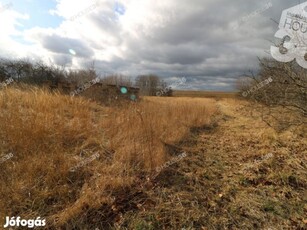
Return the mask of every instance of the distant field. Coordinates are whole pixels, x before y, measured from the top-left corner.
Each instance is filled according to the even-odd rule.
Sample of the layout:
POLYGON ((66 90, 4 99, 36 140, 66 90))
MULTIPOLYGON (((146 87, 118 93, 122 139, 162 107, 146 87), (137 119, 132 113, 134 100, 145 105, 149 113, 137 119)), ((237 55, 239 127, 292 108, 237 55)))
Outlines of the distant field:
POLYGON ((178 97, 199 97, 204 98, 235 98, 239 96, 238 92, 227 92, 209 91, 173 91, 173 96, 178 97))

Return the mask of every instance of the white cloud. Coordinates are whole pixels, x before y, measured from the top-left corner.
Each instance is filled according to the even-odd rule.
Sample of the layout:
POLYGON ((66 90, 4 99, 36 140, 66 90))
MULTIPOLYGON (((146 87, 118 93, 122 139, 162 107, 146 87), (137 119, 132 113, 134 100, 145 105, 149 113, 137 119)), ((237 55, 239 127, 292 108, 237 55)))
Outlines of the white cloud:
MULTIPOLYGON (((123 0, 119 1, 101 0, 94 1, 78 0, 78 4, 73 0, 56 0, 56 7, 48 12, 63 18, 62 23, 56 28, 42 28, 36 27, 21 33, 17 28, 20 19, 26 20, 28 16, 19 14, 13 11, 0 15, 7 22, 0 37, 5 43, 0 45, 0 50, 7 54, 9 50, 15 53, 26 54, 39 53, 46 61, 50 58, 56 63, 74 65, 79 68, 95 60, 98 67, 105 71, 125 73, 129 75, 156 73, 166 77, 180 76, 191 77, 196 77, 195 87, 199 87, 202 78, 205 85, 210 78, 210 86, 230 88, 236 74, 257 66, 256 56, 261 56, 270 44, 268 40, 272 39, 276 29, 274 23, 260 14, 245 23, 235 31, 230 26, 243 16, 260 8, 267 3, 267 1, 248 3, 244 0, 229 1, 223 0, 202 0, 182 1, 170 0, 166 1, 148 0, 123 0), (12 35, 22 36, 25 40, 33 42, 34 45, 22 45, 12 40, 12 35), (214 82, 214 75, 217 79, 222 76, 232 81, 226 82, 214 82), (121 6, 119 14, 116 6, 117 2, 121 6), (73 49, 77 55, 70 54, 69 49, 73 49), (70 20, 72 16, 75 20, 70 20)), ((287 8, 285 3, 274 4, 277 20, 283 8, 287 8)), ((269 8, 265 13, 272 13, 269 8)))

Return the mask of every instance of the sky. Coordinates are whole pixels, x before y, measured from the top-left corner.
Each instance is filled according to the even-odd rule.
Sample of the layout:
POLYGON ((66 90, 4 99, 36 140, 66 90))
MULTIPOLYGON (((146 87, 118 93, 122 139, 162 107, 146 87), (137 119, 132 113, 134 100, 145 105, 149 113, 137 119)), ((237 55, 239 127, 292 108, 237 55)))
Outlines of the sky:
POLYGON ((258 57, 270 57, 270 47, 274 41, 282 11, 301 3, 297 0, 178 0, 124 0, 120 1, 110 0, 0 0, 0 57, 12 59, 26 58, 32 61, 42 60, 48 64, 60 65, 70 69, 89 68, 94 62, 96 70, 103 76, 116 73, 134 77, 139 75, 150 74, 156 74, 170 84, 175 83, 184 76, 187 80, 185 84, 178 85, 178 89, 193 90, 234 91, 237 78, 251 71, 258 71, 258 57))

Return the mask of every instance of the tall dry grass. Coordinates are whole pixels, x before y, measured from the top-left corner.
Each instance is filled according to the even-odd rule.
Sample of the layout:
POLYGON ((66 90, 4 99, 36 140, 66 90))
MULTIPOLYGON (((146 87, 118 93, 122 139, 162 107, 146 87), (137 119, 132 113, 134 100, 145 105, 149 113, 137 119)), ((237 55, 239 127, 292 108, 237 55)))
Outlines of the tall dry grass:
MULTIPOLYGON (((114 191, 131 186, 139 174, 149 174, 158 166, 162 165, 168 158, 167 145, 175 145, 188 135, 191 127, 197 127, 209 124, 212 116, 216 111, 214 101, 205 99, 144 98, 142 102, 138 103, 127 102, 125 106, 119 108, 103 107, 93 102, 80 98, 66 96, 36 88, 10 88, 0 91, 0 136, 1 140, 0 147, 1 155, 12 153, 14 157, 1 163, 0 185, 0 216, 3 224, 6 216, 20 216, 24 219, 31 219, 39 216, 48 218, 48 225, 67 226, 72 228, 72 220, 76 219, 80 222, 84 213, 102 206, 114 202, 114 191), (91 156, 98 153, 100 157, 96 159, 88 160, 91 156), (70 171, 71 167, 75 167, 75 171, 70 171)), ((88 223, 83 222, 84 227, 89 227, 88 223)))
POLYGON ((110 109, 109 115, 103 120, 101 125, 104 129, 110 141, 109 148, 115 150, 115 158, 126 163, 131 159, 129 167, 143 169, 149 171, 162 164, 167 160, 167 144, 174 145, 185 138, 189 133, 191 128, 203 126, 209 124, 213 114, 216 112, 214 101, 209 99, 173 98, 157 98, 145 97, 141 104, 131 104, 128 106, 120 108, 114 108, 110 109))

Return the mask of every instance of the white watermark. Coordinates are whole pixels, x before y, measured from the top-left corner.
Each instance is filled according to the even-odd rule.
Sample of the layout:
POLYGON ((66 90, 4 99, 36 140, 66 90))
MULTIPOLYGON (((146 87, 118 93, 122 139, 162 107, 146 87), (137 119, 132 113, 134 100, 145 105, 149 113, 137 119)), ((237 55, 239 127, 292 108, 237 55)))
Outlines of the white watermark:
POLYGON ((5 80, 4 82, 0 83, 0 89, 5 87, 9 85, 14 82, 14 80, 11 76, 11 78, 5 80))
POLYGON ((273 80, 270 76, 269 78, 261 82, 255 86, 250 89, 243 92, 242 95, 243 97, 247 97, 250 94, 258 90, 272 82, 273 82, 273 80))
POLYGON ((8 3, 2 6, 0 6, 0 13, 1 13, 7 10, 13 6, 13 3, 11 2, 9 3, 8 3))
POLYGON ((303 3, 283 11, 281 17, 279 25, 279 29, 275 35, 276 38, 281 39, 281 43, 276 46, 271 46, 271 54, 274 59, 281 62, 290 62, 294 60, 303 68, 307 68, 307 39, 306 35, 307 29, 307 2, 303 3))
POLYGON ((41 220, 41 217, 37 217, 36 219, 28 219, 30 220, 20 219, 22 218, 18 216, 15 221, 15 217, 12 217, 6 216, 6 222, 4 226, 3 226, 4 228, 11 227, 15 227, 15 226, 19 227, 19 226, 31 228, 38 227, 42 227, 46 225, 46 220, 44 219, 41 220))
POLYGON ((83 92, 92 86, 101 81, 100 80, 98 77, 85 84, 77 89, 70 93, 71 96, 74 96, 79 94, 83 92))
POLYGON ((157 92, 156 91, 156 96, 162 96, 166 94, 170 91, 173 90, 171 89, 180 85, 182 85, 186 83, 186 78, 184 77, 182 78, 177 82, 176 82, 173 84, 172 84, 169 86, 162 89, 157 92))
POLYGON ((83 10, 78 12, 78 13, 71 17, 70 18, 70 19, 68 20, 73 21, 88 14, 97 8, 99 5, 100 4, 99 1, 98 1, 94 2, 94 3, 83 10))
POLYGON ((243 166, 245 167, 241 170, 244 171, 248 169, 253 168, 253 166, 258 164, 273 157, 274 155, 272 153, 268 153, 270 154, 267 154, 261 157, 262 158, 258 160, 254 160, 254 162, 252 163, 248 163, 247 165, 243 166))
POLYGON ((0 164, 12 158, 13 157, 13 153, 10 153, 0 158, 0 164))
POLYGON ((235 29, 235 30, 239 28, 239 26, 240 26, 244 23, 251 19, 251 18, 256 16, 264 12, 273 6, 271 2, 268 2, 264 7, 254 11, 251 13, 241 18, 234 23, 233 29, 235 29))
POLYGON ((165 163, 161 166, 156 167, 156 172, 159 173, 165 168, 169 167, 174 164, 180 161, 187 156, 186 153, 187 152, 184 152, 178 156, 173 158, 169 161, 165 163))
POLYGON ((100 155, 99 153, 95 153, 95 154, 83 161, 74 167, 70 168, 69 171, 71 172, 75 172, 76 170, 77 169, 81 167, 83 167, 101 156, 100 155))

